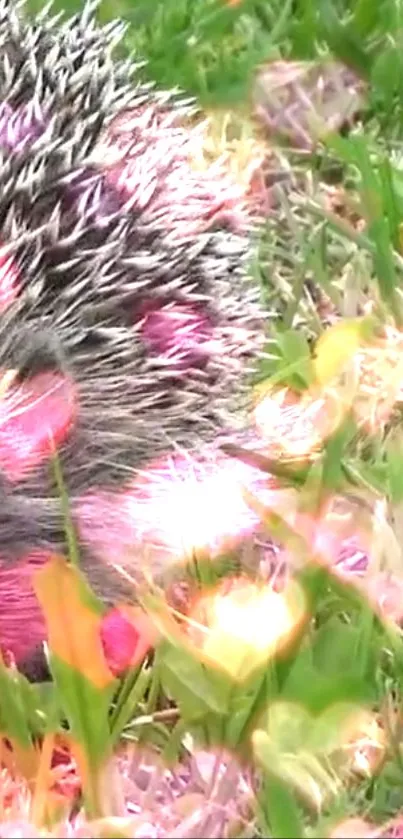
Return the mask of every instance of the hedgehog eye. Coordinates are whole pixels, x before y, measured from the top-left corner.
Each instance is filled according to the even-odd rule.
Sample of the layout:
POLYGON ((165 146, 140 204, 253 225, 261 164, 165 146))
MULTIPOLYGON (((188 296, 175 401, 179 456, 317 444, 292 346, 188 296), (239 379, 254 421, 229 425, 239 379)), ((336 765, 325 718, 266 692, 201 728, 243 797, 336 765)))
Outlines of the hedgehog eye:
POLYGON ((18 370, 18 379, 23 380, 39 373, 52 372, 65 372, 67 367, 67 360, 61 343, 54 331, 46 330, 33 330, 28 327, 19 336, 17 342, 13 345, 11 353, 12 359, 12 368, 18 370))

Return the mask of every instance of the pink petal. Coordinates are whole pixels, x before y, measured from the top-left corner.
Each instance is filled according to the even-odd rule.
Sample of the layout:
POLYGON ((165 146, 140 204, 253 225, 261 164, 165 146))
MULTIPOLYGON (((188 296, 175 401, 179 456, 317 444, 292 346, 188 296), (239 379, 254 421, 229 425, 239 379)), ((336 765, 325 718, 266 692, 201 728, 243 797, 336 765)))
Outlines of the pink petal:
POLYGON ((49 555, 34 552, 29 555, 15 560, 11 566, 4 558, 0 558, 0 647, 5 655, 10 652, 17 664, 27 658, 46 638, 46 627, 43 615, 32 586, 32 575, 36 569, 49 559, 49 555))
POLYGON ((11 482, 22 480, 31 469, 39 465, 51 455, 55 447, 61 444, 66 438, 76 415, 76 391, 73 383, 70 379, 59 374, 43 373, 15 387, 11 387, 0 402, 0 468, 11 482))
POLYGON ((151 351, 163 355, 172 355, 182 359, 189 364, 196 363, 208 354, 211 331, 207 318, 189 306, 183 306, 176 304, 152 310, 145 315, 142 332, 143 338, 147 343, 151 351))
POLYGON ((103 619, 101 629, 101 639, 106 660, 110 669, 114 675, 118 676, 130 666, 139 665, 151 647, 151 627, 143 610, 127 607, 125 615, 125 607, 117 608, 109 611, 103 619))

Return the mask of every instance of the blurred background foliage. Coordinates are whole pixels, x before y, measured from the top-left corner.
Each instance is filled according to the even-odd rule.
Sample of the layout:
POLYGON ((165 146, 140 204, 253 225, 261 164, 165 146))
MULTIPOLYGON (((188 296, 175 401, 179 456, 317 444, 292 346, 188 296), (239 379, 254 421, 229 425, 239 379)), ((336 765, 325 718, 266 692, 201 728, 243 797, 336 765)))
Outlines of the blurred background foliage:
MULTIPOLYGON (((258 64, 279 58, 296 59, 311 59, 331 53, 348 64, 373 85, 374 96, 388 99, 388 108, 401 104, 403 96, 403 4, 393 0, 278 0, 180 0, 102 0, 97 13, 103 21, 120 16, 128 25, 126 40, 127 48, 148 61, 146 73, 159 84, 168 87, 179 86, 199 98, 204 106, 231 104, 247 97, 252 74, 258 64)), ((54 8, 70 14, 84 5, 82 0, 55 0, 54 8)), ((43 4, 42 0, 27 0, 34 15, 43 4)))

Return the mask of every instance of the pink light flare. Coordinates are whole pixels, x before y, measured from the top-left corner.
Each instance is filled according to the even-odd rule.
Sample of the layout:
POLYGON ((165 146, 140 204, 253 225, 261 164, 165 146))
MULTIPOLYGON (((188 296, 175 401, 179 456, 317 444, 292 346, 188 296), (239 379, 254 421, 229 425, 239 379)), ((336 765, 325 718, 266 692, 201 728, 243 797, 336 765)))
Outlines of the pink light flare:
POLYGON ((153 464, 126 487, 119 495, 92 492, 81 498, 75 509, 76 520, 81 539, 103 561, 119 565, 133 562, 132 557, 140 551, 149 557, 153 571, 190 559, 196 552, 214 557, 232 549, 258 529, 261 523, 257 514, 251 510, 244 496, 244 490, 258 495, 261 502, 270 508, 285 513, 292 503, 293 493, 288 490, 281 490, 275 480, 258 469, 226 456, 215 449, 207 448, 196 458, 180 454, 165 458, 153 464))

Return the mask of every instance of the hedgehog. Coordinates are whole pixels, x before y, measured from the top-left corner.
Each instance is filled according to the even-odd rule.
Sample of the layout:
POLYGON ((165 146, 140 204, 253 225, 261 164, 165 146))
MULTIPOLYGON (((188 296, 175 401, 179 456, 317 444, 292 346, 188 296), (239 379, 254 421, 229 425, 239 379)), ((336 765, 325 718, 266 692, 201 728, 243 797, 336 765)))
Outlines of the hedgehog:
POLYGON ((32 588, 32 571, 55 551, 66 552, 65 522, 54 472, 55 446, 79 541, 82 566, 97 594, 108 604, 133 593, 92 538, 88 499, 112 498, 116 531, 128 508, 115 503, 150 462, 178 451, 193 452, 242 428, 251 373, 264 350, 264 319, 259 290, 247 273, 255 226, 241 188, 218 161, 205 169, 196 163, 203 138, 203 121, 195 103, 179 91, 161 91, 141 78, 141 64, 117 55, 125 28, 117 21, 102 27, 96 21, 96 6, 90 3, 73 19, 52 18, 49 7, 32 22, 21 4, 0 0, 0 469, 1 479, 0 546, 0 649, 11 652, 21 669, 30 675, 45 633, 32 588))

